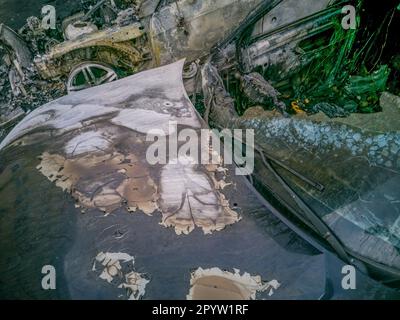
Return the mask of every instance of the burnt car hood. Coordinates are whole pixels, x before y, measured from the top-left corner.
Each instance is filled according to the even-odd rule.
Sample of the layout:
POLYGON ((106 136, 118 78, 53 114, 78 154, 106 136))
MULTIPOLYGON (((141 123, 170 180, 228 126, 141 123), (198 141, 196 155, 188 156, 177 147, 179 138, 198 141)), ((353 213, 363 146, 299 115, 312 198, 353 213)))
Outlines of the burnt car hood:
POLYGON ((126 299, 126 286, 122 285, 121 273, 107 272, 103 258, 109 253, 119 254, 126 259, 118 262, 134 261, 133 269, 146 280, 142 295, 143 299, 185 299, 190 290, 191 272, 199 268, 205 269, 216 268, 232 272, 236 269, 266 281, 277 280, 281 286, 272 292, 257 292, 257 299, 334 299, 347 298, 382 299, 399 298, 398 293, 357 272, 357 290, 344 291, 341 287, 343 262, 280 215, 257 193, 244 177, 236 176, 232 165, 220 170, 202 165, 149 165, 146 161, 146 150, 150 142, 145 140, 147 130, 154 128, 167 129, 169 121, 176 121, 178 131, 188 127, 198 131, 205 127, 187 96, 182 81, 182 69, 184 60, 164 67, 148 71, 114 82, 68 95, 36 109, 14 128, 0 145, 0 298, 55 299, 126 299), (43 290, 41 284, 43 275, 41 271, 44 265, 53 265, 57 273, 57 290, 43 290), (186 200, 197 209, 187 216, 185 198, 180 195, 189 192, 193 197, 186 200), (207 197, 206 201, 194 201, 199 184, 201 191, 199 197, 207 197), (218 184, 220 174, 224 174, 225 188, 218 184), (176 194, 185 204, 176 207, 176 194))

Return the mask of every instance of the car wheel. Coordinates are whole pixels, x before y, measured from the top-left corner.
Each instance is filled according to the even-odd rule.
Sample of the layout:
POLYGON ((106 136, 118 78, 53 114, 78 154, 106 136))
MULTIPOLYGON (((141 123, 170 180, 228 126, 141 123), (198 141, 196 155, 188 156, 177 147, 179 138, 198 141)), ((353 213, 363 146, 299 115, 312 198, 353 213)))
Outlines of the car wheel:
POLYGON ((76 66, 70 73, 67 83, 67 87, 68 93, 85 89, 91 87, 111 82, 118 79, 118 76, 114 69, 102 63, 94 62, 85 62, 76 66))

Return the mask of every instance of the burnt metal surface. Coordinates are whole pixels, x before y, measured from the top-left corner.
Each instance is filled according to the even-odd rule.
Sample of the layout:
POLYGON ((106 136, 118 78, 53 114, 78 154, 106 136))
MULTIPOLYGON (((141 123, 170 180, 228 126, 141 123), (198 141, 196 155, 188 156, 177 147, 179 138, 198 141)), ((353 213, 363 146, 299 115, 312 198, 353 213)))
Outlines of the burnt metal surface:
POLYGON ((199 58, 209 55, 211 48, 221 41, 233 31, 262 1, 258 0, 222 0, 218 1, 206 0, 202 1, 184 0, 177 2, 173 2, 161 8, 151 17, 149 31, 152 44, 152 49, 157 65, 162 65, 169 63, 178 59, 185 58, 189 61, 194 61, 199 58))
POLYGON ((263 281, 277 280, 281 284, 271 297, 267 292, 257 292, 257 298, 276 299, 363 298, 387 299, 399 297, 395 292, 362 275, 358 275, 358 290, 344 291, 341 285, 343 263, 330 252, 290 228, 273 214, 273 210, 249 185, 245 179, 234 175, 234 168, 228 165, 225 180, 233 183, 223 188, 213 183, 220 178, 212 168, 184 163, 178 166, 162 165, 150 166, 145 160, 145 152, 149 142, 145 141, 145 134, 150 127, 166 128, 169 119, 177 121, 179 133, 183 128, 202 129, 203 125, 185 93, 181 77, 183 61, 174 64, 144 72, 121 80, 71 94, 32 111, 0 144, 0 284, 0 297, 5 298, 54 298, 127 299, 125 288, 140 285, 135 297, 140 296, 145 285, 144 299, 183 299, 189 294, 191 274, 194 270, 216 268, 233 272, 234 267, 252 275, 259 275, 263 281), (211 188, 206 195, 217 202, 211 209, 220 217, 228 215, 230 219, 211 223, 201 215, 206 203, 185 225, 185 215, 178 217, 183 226, 165 216, 176 204, 163 187, 179 189, 180 181, 168 181, 170 170, 182 170, 193 182, 206 180, 211 188), (57 271, 57 291, 44 291, 41 287, 41 268, 47 264, 54 265, 57 271), (118 191, 124 185, 133 186, 131 197, 118 191), (112 279, 120 270, 124 279, 112 279), (132 256, 135 264, 126 269, 125 263, 132 263, 132 256))
POLYGON ((4 43, 5 45, 9 47, 10 51, 14 53, 17 60, 21 67, 26 68, 30 65, 32 60, 32 56, 30 51, 27 46, 19 36, 11 29, 4 24, 0 24, 0 41, 4 43))
POLYGON ((332 1, 328 0, 320 1, 311 0, 303 1, 296 1, 290 0, 284 1, 267 13, 255 23, 249 36, 246 40, 249 44, 241 50, 243 69, 246 73, 252 71, 256 67, 261 67, 266 70, 268 77, 277 82, 288 77, 309 63, 319 55, 317 53, 303 56, 304 51, 299 44, 306 39, 311 38, 316 34, 329 30, 333 27, 332 16, 340 14, 340 10, 328 9, 331 5, 341 1, 332 1), (288 30, 284 28, 290 25, 293 26, 288 30))
POLYGON ((90 34, 82 35, 76 39, 64 42, 53 47, 47 55, 37 56, 35 59, 35 64, 42 77, 46 79, 68 74, 74 66, 80 62, 85 60, 82 56, 86 56, 86 60, 93 60, 104 62, 116 67, 125 67, 132 73, 137 72, 141 63, 146 60, 145 55, 149 53, 144 42, 139 46, 133 45, 132 41, 136 39, 140 42, 139 38, 143 36, 144 32, 141 28, 140 23, 122 27, 117 26, 104 30, 95 32, 90 34), (87 54, 93 47, 97 48, 94 52, 87 54))

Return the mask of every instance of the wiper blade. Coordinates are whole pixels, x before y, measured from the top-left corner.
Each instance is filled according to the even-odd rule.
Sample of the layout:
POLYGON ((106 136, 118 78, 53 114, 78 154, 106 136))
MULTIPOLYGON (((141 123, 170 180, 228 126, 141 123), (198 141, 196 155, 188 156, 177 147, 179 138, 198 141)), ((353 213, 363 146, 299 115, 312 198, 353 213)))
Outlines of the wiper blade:
POLYGON ((274 163, 280 167, 284 169, 303 181, 319 191, 322 192, 325 190, 325 186, 318 182, 316 182, 308 178, 292 168, 291 168, 282 162, 263 152, 264 156, 270 161, 274 163))
POLYGON ((327 241, 336 252, 341 259, 347 263, 350 263, 350 259, 343 245, 339 239, 335 235, 326 224, 304 201, 289 185, 285 180, 275 169, 271 164, 269 159, 267 159, 262 149, 255 147, 255 149, 260 155, 262 161, 266 168, 272 172, 278 181, 289 194, 293 200, 297 205, 304 213, 306 217, 309 221, 314 227, 317 232, 327 241))

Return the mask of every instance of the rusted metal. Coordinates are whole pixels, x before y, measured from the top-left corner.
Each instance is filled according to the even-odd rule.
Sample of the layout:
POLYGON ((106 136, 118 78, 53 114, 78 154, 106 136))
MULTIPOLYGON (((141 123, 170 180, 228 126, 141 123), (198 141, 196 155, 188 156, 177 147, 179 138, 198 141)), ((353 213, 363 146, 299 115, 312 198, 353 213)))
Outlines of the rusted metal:
POLYGON ((116 27, 84 35, 72 41, 67 41, 53 47, 49 53, 35 58, 35 64, 41 76, 46 79, 68 74, 74 66, 81 62, 91 60, 106 63, 115 67, 119 67, 124 68, 133 73, 138 71, 142 63, 149 59, 149 53, 146 47, 145 43, 141 42, 145 33, 139 24, 122 27, 116 27), (137 41, 137 45, 133 44, 133 41, 137 41))

